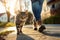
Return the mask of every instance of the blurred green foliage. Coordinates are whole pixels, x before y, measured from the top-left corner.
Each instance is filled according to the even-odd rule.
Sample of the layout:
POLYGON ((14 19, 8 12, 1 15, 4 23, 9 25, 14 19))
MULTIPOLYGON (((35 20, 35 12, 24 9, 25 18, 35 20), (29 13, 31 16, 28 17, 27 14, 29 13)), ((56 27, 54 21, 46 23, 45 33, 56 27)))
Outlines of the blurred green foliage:
POLYGON ((0 22, 0 27, 4 27, 5 26, 7 22, 0 22))
POLYGON ((44 24, 60 24, 60 15, 54 15, 56 16, 52 16, 44 20, 43 21, 44 24))

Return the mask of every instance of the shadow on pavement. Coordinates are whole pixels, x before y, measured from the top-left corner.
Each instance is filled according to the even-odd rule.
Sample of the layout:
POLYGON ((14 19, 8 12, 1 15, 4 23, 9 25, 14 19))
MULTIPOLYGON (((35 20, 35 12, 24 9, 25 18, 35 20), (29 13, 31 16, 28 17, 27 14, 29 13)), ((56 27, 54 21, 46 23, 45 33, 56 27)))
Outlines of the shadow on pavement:
POLYGON ((60 37, 60 33, 54 32, 51 33, 51 31, 44 31, 43 34, 45 35, 57 37, 60 37))
POLYGON ((29 36, 25 34, 19 34, 21 35, 17 35, 17 40, 35 40, 29 36))

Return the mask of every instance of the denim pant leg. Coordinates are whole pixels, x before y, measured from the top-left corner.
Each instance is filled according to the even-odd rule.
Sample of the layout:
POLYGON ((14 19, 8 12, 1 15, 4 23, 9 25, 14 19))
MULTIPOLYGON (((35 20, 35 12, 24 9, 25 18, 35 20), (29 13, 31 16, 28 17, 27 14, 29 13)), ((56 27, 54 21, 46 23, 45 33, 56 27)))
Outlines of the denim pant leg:
POLYGON ((32 4, 32 8, 34 15, 36 19, 36 21, 40 20, 41 19, 41 15, 42 7, 43 6, 39 5, 39 2, 36 2, 32 4))

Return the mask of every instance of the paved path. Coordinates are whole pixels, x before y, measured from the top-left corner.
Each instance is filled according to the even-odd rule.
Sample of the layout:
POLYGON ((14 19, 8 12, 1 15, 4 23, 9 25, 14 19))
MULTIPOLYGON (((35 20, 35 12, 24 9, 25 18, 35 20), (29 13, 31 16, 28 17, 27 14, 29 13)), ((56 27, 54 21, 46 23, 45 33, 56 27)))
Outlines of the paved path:
POLYGON ((45 25, 47 29, 44 31, 44 34, 40 33, 38 31, 34 31, 32 27, 30 27, 30 26, 32 26, 31 24, 30 26, 29 25, 27 25, 26 27, 23 28, 23 34, 17 35, 16 32, 14 32, 8 35, 6 40, 60 40, 60 29, 59 28, 60 28, 60 25, 57 26, 56 25, 45 25), (27 26, 29 26, 28 28, 27 26), (56 32, 55 30, 57 30, 56 32), (52 27, 52 30, 51 30, 52 27), (49 26, 49 27, 48 27, 49 26), (59 26, 59 27, 58 26, 59 26), (58 28, 57 28, 58 27, 58 28), (49 28, 50 28, 50 29, 49 28), (56 29, 55 28, 56 28, 56 29), (57 29, 58 29, 58 30, 57 29))

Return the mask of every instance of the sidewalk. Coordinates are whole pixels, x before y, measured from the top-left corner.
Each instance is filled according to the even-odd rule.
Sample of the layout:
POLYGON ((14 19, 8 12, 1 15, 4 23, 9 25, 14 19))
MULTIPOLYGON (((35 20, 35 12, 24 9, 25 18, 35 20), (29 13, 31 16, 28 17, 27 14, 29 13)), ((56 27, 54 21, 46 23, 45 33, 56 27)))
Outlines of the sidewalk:
POLYGON ((55 36, 49 34, 46 34, 47 33, 43 34, 38 32, 38 31, 34 31, 32 27, 30 28, 30 27, 25 27, 23 28, 23 34, 21 34, 17 36, 16 32, 14 32, 10 34, 7 36, 6 40, 60 40, 60 37, 55 37, 55 36), (46 34, 46 35, 45 35, 46 34))
POLYGON ((27 28, 23 28, 23 34, 19 35, 17 38, 17 40, 60 40, 60 38, 56 37, 54 37, 46 35, 43 34, 38 32, 39 31, 34 31, 33 29, 27 28))

